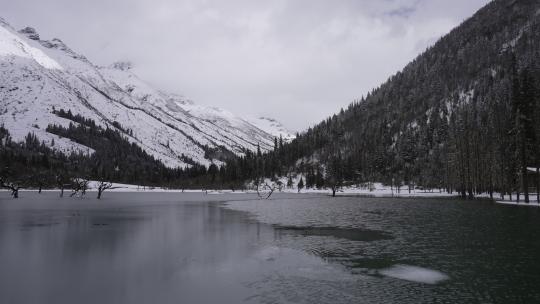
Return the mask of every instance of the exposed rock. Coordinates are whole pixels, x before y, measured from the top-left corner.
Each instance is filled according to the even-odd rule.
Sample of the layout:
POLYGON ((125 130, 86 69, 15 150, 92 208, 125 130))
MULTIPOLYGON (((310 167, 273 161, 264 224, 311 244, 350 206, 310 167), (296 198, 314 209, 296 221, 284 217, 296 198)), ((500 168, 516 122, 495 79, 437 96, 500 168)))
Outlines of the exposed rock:
POLYGON ((26 35, 29 39, 40 41, 40 37, 39 35, 34 28, 30 27, 26 27, 20 30, 19 29, 19 33, 26 35))
POLYGON ((116 62, 111 65, 112 68, 124 71, 128 71, 128 70, 132 69, 133 66, 131 62, 125 61, 119 61, 121 62, 116 62))
POLYGON ((4 19, 0 17, 0 25, 10 29, 13 29, 4 19))
POLYGON ((57 38, 55 38, 50 41, 46 41, 40 40, 40 44, 45 47, 48 48, 52 49, 52 48, 64 51, 68 54, 73 58, 82 60, 87 61, 86 57, 75 52, 71 49, 61 40, 57 38))

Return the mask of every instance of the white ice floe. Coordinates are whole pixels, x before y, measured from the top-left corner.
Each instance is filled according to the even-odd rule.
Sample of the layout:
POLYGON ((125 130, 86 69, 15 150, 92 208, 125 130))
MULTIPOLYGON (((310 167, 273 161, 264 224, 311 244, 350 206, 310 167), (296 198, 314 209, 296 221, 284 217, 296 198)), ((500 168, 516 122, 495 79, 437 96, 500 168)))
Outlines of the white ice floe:
POLYGON ((439 271, 415 266, 406 265, 402 265, 398 264, 386 269, 379 271, 380 274, 385 276, 399 279, 414 282, 429 284, 436 284, 444 281, 450 279, 447 275, 439 271))

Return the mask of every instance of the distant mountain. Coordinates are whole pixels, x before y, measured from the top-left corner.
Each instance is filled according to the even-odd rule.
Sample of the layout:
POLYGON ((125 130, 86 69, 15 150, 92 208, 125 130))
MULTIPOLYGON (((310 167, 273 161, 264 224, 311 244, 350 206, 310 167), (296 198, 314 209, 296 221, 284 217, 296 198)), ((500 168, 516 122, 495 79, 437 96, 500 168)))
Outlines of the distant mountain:
POLYGON ((280 123, 266 124, 240 118, 225 110, 197 105, 183 97, 156 89, 133 74, 130 63, 120 62, 107 67, 99 67, 93 64, 85 57, 73 51, 59 39, 43 40, 33 28, 26 28, 17 32, 8 24, 0 19, 0 121, 10 133, 14 141, 22 141, 30 131, 39 139, 55 149, 67 153, 74 152, 93 153, 93 149, 46 131, 48 125, 55 124, 67 127, 71 121, 54 113, 60 110, 71 111, 73 115, 79 115, 95 121, 99 126, 117 129, 118 125, 131 132, 123 134, 126 138, 169 167, 186 166, 185 158, 207 166, 213 162, 220 163, 219 156, 229 153, 241 155, 247 150, 256 151, 258 145, 264 151, 274 148, 274 137, 286 133, 280 123))
MULTIPOLYGON (((524 192, 536 182, 527 178, 526 165, 536 168, 540 165, 540 0, 494 0, 440 40, 380 87, 350 105, 348 109, 331 117, 303 133, 280 151, 279 162, 307 175, 307 186, 319 185, 323 175, 327 184, 349 181, 359 183, 374 181, 381 181, 387 184, 416 186, 424 188, 444 189, 469 194, 491 192, 524 192)), ((268 155, 267 161, 276 164, 275 155, 268 155)), ((264 173, 270 175, 277 173, 274 169, 264 173)), ((276 168, 265 163, 264 168, 276 168)))
POLYGON ((282 138, 285 142, 289 142, 296 137, 295 133, 288 129, 282 124, 278 121, 274 119, 266 117, 260 117, 255 119, 248 119, 249 122, 257 127, 262 130, 272 135, 277 138, 282 138))

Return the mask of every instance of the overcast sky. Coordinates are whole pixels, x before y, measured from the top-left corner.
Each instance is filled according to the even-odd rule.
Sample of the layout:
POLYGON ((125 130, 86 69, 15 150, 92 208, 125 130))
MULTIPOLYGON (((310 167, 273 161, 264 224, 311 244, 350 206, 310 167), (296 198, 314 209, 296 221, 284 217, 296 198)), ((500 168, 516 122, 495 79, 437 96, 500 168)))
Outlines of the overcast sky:
POLYGON ((199 104, 222 107, 240 115, 275 117, 293 130, 301 130, 325 118, 382 83, 391 75, 401 69, 428 46, 483 6, 490 0, 192 0, 0 0, 0 15, 18 29, 28 25, 35 27, 43 39, 60 38, 74 50, 85 55, 96 64, 105 65, 121 60, 132 61, 139 76, 157 86, 183 95, 199 104))

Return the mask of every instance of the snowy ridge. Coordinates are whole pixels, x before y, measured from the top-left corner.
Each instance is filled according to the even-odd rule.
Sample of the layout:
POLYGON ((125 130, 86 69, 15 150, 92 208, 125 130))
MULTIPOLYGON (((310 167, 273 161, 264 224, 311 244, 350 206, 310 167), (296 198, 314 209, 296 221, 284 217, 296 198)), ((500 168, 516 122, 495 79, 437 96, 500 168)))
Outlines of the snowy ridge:
POLYGON ((220 161, 206 158, 209 151, 228 150, 240 156, 246 149, 255 150, 259 144, 262 150, 272 149, 274 138, 279 131, 261 127, 221 109, 200 106, 180 96, 160 91, 137 77, 131 70, 131 64, 124 62, 116 63, 109 67, 98 67, 68 47, 60 39, 41 40, 38 33, 31 27, 17 32, 0 18, 0 121, 10 132, 14 140, 22 141, 29 132, 34 132, 38 138, 53 148, 63 152, 77 151, 84 153, 94 153, 91 149, 46 132, 47 125, 52 124, 68 126, 71 121, 56 116, 52 111, 62 109, 95 120, 98 125, 113 128, 113 122, 119 122, 124 128, 133 130, 133 135, 124 134, 128 140, 135 143, 169 167, 188 166, 183 160, 183 155, 205 166, 220 161))
POLYGON ((285 142, 289 142, 296 138, 295 132, 289 130, 283 125, 279 122, 274 119, 266 117, 260 117, 256 119, 249 119, 249 122, 257 127, 262 130, 278 138, 281 137, 285 142))
MULTIPOLYGON (((5 27, 0 27, 0 57, 20 57, 30 59, 34 61, 40 65, 44 68, 49 69, 62 69, 62 67, 55 61, 47 56, 44 52, 37 48, 31 46, 23 40, 16 36, 9 28, 5 27)), ((3 22, 0 24, 4 24, 3 22)))

